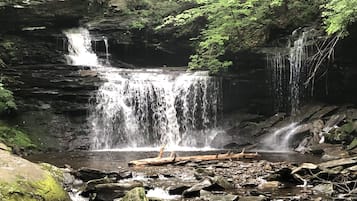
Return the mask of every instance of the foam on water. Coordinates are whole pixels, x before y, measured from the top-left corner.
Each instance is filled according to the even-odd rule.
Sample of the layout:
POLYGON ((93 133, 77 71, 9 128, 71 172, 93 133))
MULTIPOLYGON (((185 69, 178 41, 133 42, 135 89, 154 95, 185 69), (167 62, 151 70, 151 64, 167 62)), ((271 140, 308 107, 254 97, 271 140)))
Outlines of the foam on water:
POLYGON ((170 195, 168 192, 161 188, 155 188, 150 190, 149 190, 146 195, 147 197, 151 199, 166 200, 175 200, 180 198, 182 196, 176 195, 170 195))

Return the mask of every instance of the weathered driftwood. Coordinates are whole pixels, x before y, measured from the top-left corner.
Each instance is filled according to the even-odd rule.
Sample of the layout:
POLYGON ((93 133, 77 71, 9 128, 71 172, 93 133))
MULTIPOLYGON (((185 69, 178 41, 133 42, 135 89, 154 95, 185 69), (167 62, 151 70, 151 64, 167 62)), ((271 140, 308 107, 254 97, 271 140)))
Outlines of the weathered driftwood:
POLYGON ((253 159, 259 156, 257 153, 248 153, 240 152, 242 153, 235 154, 231 153, 223 154, 207 155, 203 155, 187 156, 179 157, 175 156, 175 154, 171 155, 174 157, 163 157, 151 158, 136 160, 131 161, 127 164, 130 166, 149 166, 162 165, 174 163, 184 161, 200 161, 219 160, 223 160, 244 159, 253 159))

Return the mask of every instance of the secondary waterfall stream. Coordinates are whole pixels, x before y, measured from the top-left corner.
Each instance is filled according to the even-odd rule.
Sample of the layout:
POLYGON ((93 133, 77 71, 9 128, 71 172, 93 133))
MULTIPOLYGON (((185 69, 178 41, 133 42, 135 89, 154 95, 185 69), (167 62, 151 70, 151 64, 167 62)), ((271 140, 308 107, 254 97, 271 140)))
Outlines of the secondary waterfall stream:
POLYGON ((207 72, 196 72, 192 73, 181 71, 172 71, 165 69, 145 69, 135 70, 121 69, 105 65, 108 64, 108 40, 103 36, 106 52, 106 61, 100 61, 92 49, 91 38, 88 30, 81 28, 64 31, 64 33, 68 39, 68 64, 91 66, 105 81, 94 96, 91 102, 91 110, 89 118, 93 139, 92 149, 134 148, 157 147, 166 144, 169 149, 174 149, 180 147, 208 147, 216 134, 222 103, 221 78, 209 76, 207 72))
MULTIPOLYGON (((292 40, 288 42, 287 48, 280 48, 271 55, 268 55, 267 62, 267 67, 270 72, 270 80, 271 90, 274 102, 274 106, 275 112, 288 112, 293 116, 298 114, 302 102, 308 95, 309 87, 304 85, 308 72, 310 69, 309 62, 309 58, 312 54, 309 42, 309 39, 315 36, 313 30, 303 30, 300 32, 297 30, 292 33, 292 40)), ((292 123, 277 130, 266 137, 263 141, 263 147, 270 150, 277 151, 287 151, 290 149, 289 144, 294 133, 298 126, 296 123, 292 122, 292 123)))
POLYGON ((309 88, 304 85, 309 67, 309 58, 311 55, 310 49, 308 41, 313 35, 313 31, 307 30, 309 31, 304 31, 298 35, 298 31, 293 31, 292 37, 297 38, 288 42, 287 49, 283 48, 279 49, 267 57, 267 67, 270 72, 270 79, 272 95, 274 100, 274 108, 276 112, 283 111, 287 111, 294 115, 298 113, 302 102, 307 95, 309 88))

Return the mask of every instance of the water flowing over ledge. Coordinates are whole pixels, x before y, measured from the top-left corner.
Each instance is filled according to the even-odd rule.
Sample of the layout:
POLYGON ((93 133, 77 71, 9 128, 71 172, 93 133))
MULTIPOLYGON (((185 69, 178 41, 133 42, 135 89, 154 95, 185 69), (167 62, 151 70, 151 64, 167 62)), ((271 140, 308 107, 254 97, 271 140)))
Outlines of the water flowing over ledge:
MULTIPOLYGON (((91 66, 105 81, 91 100, 91 110, 88 118, 91 127, 92 149, 97 150, 121 149, 126 150, 153 148, 166 144, 168 150, 189 150, 208 149, 212 140, 221 131, 218 127, 218 123, 222 109, 222 96, 221 92, 222 82, 221 78, 209 76, 207 72, 197 72, 171 71, 163 69, 130 70, 126 69, 119 69, 108 65, 108 55, 105 62, 100 61, 92 49, 90 32, 83 28, 69 30, 64 32, 68 39, 68 53, 66 57, 69 64, 91 66)), ((103 36, 107 56, 108 50, 107 42, 103 36)))

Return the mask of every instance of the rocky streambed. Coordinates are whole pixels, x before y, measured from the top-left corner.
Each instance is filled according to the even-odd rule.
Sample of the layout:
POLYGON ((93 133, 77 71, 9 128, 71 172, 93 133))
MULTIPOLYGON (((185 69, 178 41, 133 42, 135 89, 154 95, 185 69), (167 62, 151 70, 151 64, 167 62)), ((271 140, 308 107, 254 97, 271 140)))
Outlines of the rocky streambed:
MULTIPOLYGON (((70 160, 54 161, 57 165, 65 167, 64 172, 64 185, 71 196, 72 200, 98 200, 102 201, 115 200, 247 200, 354 200, 356 195, 356 184, 357 160, 355 156, 325 162, 309 155, 298 155, 286 153, 282 154, 261 154, 260 158, 252 160, 204 161, 189 161, 179 162, 163 166, 129 167, 125 164, 128 158, 135 156, 139 158, 144 156, 153 157, 155 152, 144 153, 136 152, 129 154, 124 152, 120 153, 100 153, 88 153, 86 161, 82 154, 72 154, 72 159, 79 159, 78 164, 70 160), (62 165, 67 162, 73 166, 67 165, 62 165)), ((47 159, 42 156, 42 161, 47 159)), ((40 157, 31 159, 39 160, 40 157)))

